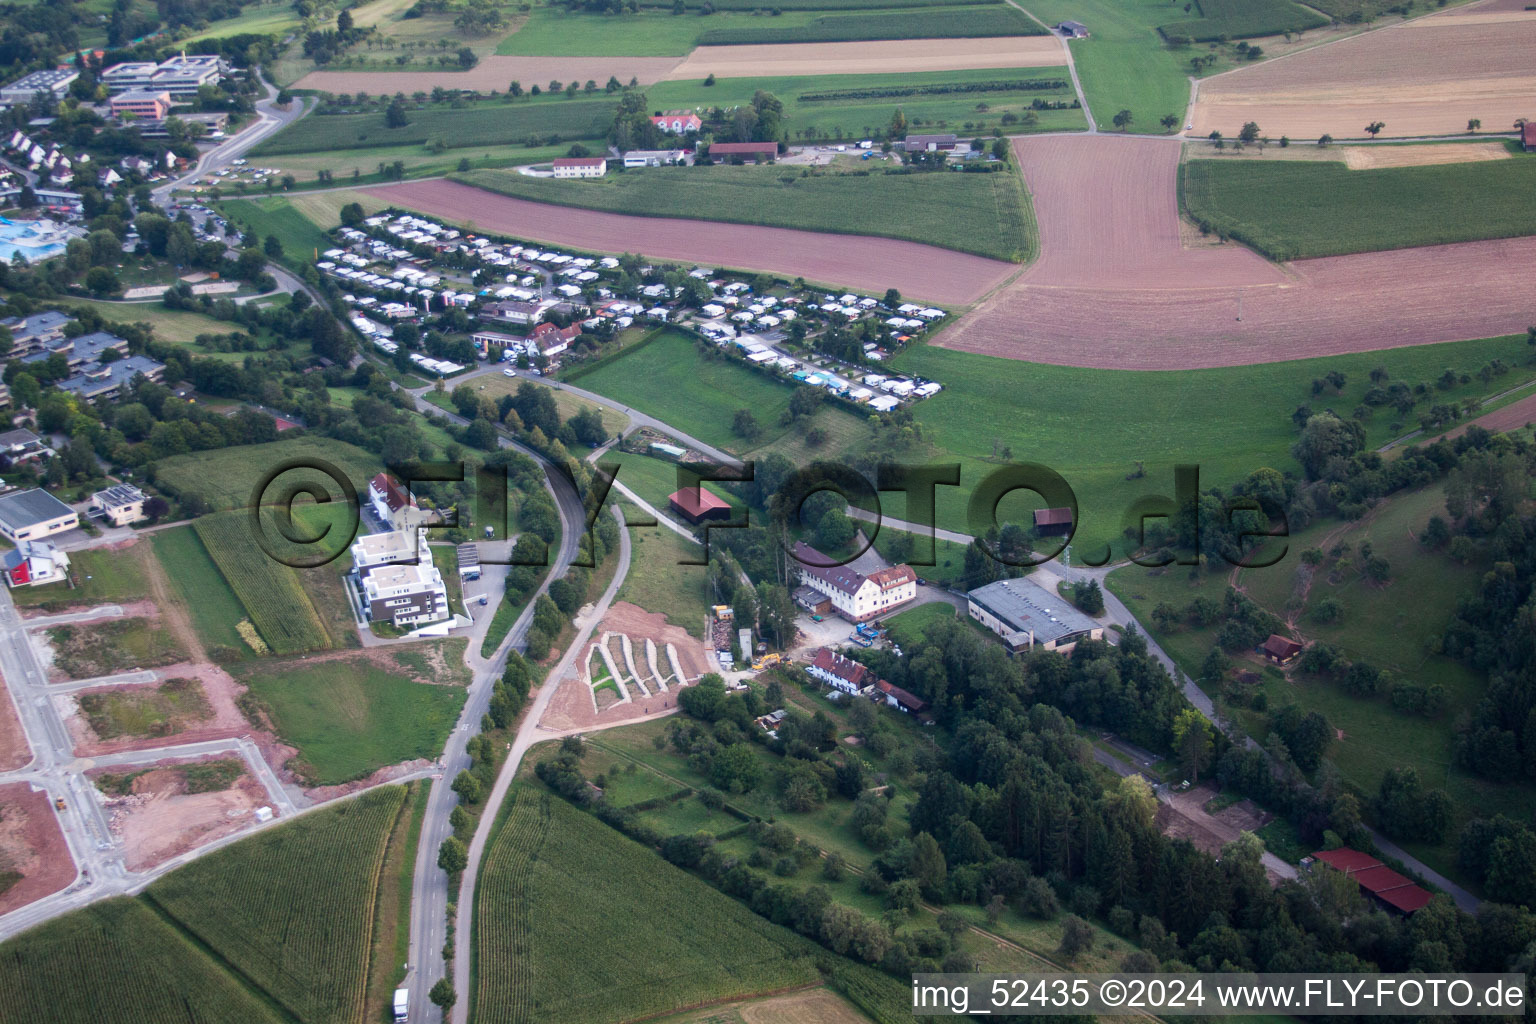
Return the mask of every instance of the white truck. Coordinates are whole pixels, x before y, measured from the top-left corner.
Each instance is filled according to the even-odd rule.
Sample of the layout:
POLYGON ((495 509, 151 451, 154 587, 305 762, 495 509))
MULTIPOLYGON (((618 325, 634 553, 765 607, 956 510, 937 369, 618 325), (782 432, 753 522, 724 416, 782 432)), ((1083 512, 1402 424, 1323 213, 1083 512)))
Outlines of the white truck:
POLYGON ((409 990, 403 987, 395 990, 393 1000, 393 1021, 397 1024, 405 1024, 408 1020, 409 990))

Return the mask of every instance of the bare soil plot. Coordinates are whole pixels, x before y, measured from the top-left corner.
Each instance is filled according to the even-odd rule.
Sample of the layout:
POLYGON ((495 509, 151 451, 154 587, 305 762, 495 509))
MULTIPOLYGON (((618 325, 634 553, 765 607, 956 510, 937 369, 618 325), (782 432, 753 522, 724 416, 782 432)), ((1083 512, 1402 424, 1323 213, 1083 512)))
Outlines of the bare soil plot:
POLYGON ((1268 146, 1261 150, 1256 148, 1215 150, 1207 144, 1186 145, 1184 159, 1282 160, 1320 162, 1343 162, 1350 170, 1361 170, 1480 162, 1511 159, 1513 154, 1503 141, 1490 140, 1485 142, 1457 142, 1391 145, 1351 145, 1320 147, 1314 145, 1268 146))
POLYGON ((209 663, 183 663, 158 670, 156 682, 98 688, 55 697, 78 756, 92 756, 160 746, 232 738, 252 734, 254 729, 239 709, 237 701, 246 690, 222 669, 209 663), (95 696, 126 704, 125 712, 131 717, 136 703, 154 700, 154 692, 169 679, 191 679, 199 689, 206 703, 207 713, 199 717, 186 716, 169 723, 166 731, 154 731, 138 734, 128 732, 102 737, 92 726, 89 716, 81 710, 81 702, 95 696))
POLYGON ((873 74, 1056 66, 1066 64, 1063 42, 1054 36, 889 40, 853 42, 709 46, 696 47, 682 62, 661 77, 668 80, 704 78, 712 74, 720 78, 824 75, 829 74, 873 74))
POLYGON ((1177 146, 1167 141, 1078 136, 1023 139, 1015 143, 1040 225, 1041 260, 934 342, 943 347, 1059 365, 1128 369, 1185 369, 1258 363, 1487 337, 1523 331, 1530 320, 1527 279, 1536 259, 1536 237, 1488 241, 1299 261, 1276 267, 1236 244, 1182 248, 1176 200, 1177 146))
POLYGON ((152 668, 181 661, 187 656, 179 641, 157 615, 131 618, 114 618, 81 624, 73 623, 49 627, 33 636, 34 641, 45 641, 51 652, 50 679, 54 681, 87 679, 131 670, 152 668))
POLYGON ((63 889, 75 880, 76 868, 46 791, 33 791, 28 783, 0 785, 0 916, 63 889))
POLYGON ((472 69, 465 71, 433 70, 411 71, 314 71, 300 79, 293 87, 340 93, 366 92, 372 95, 429 91, 435 88, 505 92, 512 80, 543 83, 553 79, 603 82, 612 75, 626 83, 633 77, 643 86, 661 80, 680 62, 677 57, 541 57, 486 55, 472 69))
POLYGON ((1529 55, 1536 44, 1536 21, 1519 12, 1483 8, 1433 16, 1377 30, 1201 81, 1191 118, 1196 136, 1218 130, 1231 136, 1247 121, 1256 121, 1268 136, 1314 139, 1326 133, 1338 138, 1363 138, 1365 125, 1378 120, 1385 123, 1381 138, 1464 133, 1468 119, 1480 119, 1489 130, 1508 130, 1518 116, 1536 116, 1536 75, 1529 55))
MULTIPOLYGON (((1520 430, 1531 424, 1536 423, 1536 394, 1521 399, 1460 425, 1442 436, 1449 439, 1454 439, 1465 433, 1470 427, 1475 425, 1491 432, 1500 433, 1520 430)), ((1419 438, 1414 443, 1427 443, 1430 439, 1419 438)))
POLYGON ((613 253, 635 252, 663 260, 774 273, 868 291, 897 288, 903 295, 939 304, 965 305, 978 299, 1018 270, 1011 264, 907 241, 685 219, 642 217, 543 204, 502 196, 447 180, 429 180, 363 189, 392 203, 485 231, 589 251, 613 253))
MULTIPOLYGON (((1196 848, 1214 856, 1219 855, 1222 846, 1237 839, 1242 831, 1255 831, 1274 817, 1259 810, 1251 801, 1242 800, 1213 814, 1205 811, 1205 805, 1218 794, 1216 787, 1207 782, 1186 791, 1170 793, 1169 803, 1158 802, 1156 824, 1165 835, 1189 840, 1196 848)), ((1278 876, 1267 870, 1272 883, 1278 883, 1278 876)))
POLYGON ((0 772, 15 770, 25 766, 31 759, 32 755, 12 697, 4 682, 0 679, 0 772))
MULTIPOLYGON (((652 693, 648 698, 637 687, 629 685, 631 701, 623 704, 609 688, 595 694, 601 711, 593 711, 593 693, 582 675, 582 664, 578 661, 569 674, 555 683, 559 687, 539 724, 543 728, 556 731, 641 719, 675 710, 678 685, 672 674, 664 645, 671 644, 689 684, 713 669, 705 645, 680 627, 669 624, 664 615, 651 613, 627 602, 615 602, 593 632, 594 642, 608 632, 629 636, 637 670, 642 673, 652 693), (668 676, 666 692, 654 686, 645 662, 644 650, 647 637, 657 645, 657 669, 668 676)), ((621 643, 612 637, 609 649, 619 670, 627 679, 629 674, 622 657, 621 643)))
POLYGON ((110 832, 122 841, 126 869, 133 871, 145 870, 207 843, 243 830, 254 821, 253 810, 270 802, 270 797, 261 783, 245 772, 227 790, 189 794, 175 762, 161 762, 161 766, 135 778, 129 795, 109 799, 106 803, 110 832))

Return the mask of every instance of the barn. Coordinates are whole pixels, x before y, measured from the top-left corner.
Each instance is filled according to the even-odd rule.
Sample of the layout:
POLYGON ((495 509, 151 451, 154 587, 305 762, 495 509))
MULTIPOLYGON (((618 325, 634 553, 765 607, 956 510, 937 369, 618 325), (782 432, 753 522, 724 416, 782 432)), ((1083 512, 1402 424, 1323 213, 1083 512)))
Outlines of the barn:
POLYGON ((668 501, 671 508, 690 523, 699 524, 708 521, 718 521, 730 519, 731 509, 728 502, 699 485, 679 490, 670 495, 668 501))

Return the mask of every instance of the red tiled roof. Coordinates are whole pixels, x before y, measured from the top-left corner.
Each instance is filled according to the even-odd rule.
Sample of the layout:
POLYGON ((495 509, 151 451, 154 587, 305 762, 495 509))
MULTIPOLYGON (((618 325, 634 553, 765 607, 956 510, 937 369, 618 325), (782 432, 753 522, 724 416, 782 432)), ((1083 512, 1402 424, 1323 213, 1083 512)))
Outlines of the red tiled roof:
POLYGON ((383 495, 388 508, 393 512, 401 509, 412 503, 409 493, 393 476, 387 473, 378 473, 371 482, 371 489, 383 495))
MULTIPOLYGON (((828 649, 820 648, 812 659, 811 666, 845 680, 857 688, 862 688, 866 683, 866 679, 870 674, 867 667, 828 649)), ((882 680, 875 685, 885 685, 882 680)))
POLYGON ((1350 876, 1360 887, 1388 904, 1406 913, 1411 913, 1423 907, 1432 899, 1431 894, 1408 878, 1384 865, 1376 858, 1362 852, 1344 848, 1314 852, 1313 857, 1350 876))
POLYGON ((1067 525, 1072 523, 1072 511, 1070 507, 1039 509, 1034 512, 1034 521, 1036 526, 1067 525))
POLYGON ((1339 848, 1333 850, 1317 851, 1312 854, 1314 858, 1329 864, 1338 870, 1350 873, 1366 870, 1373 867, 1381 866, 1381 862, 1368 854, 1347 848, 1339 848))
POLYGON ((731 507, 728 502, 700 486, 682 489, 669 496, 669 502, 690 516, 697 517, 710 511, 727 510, 731 507))
POLYGON ((916 574, 909 566, 902 564, 878 570, 868 574, 867 578, 878 586, 882 591, 891 589, 916 580, 916 574))
POLYGON ((1400 910, 1406 913, 1413 913, 1427 904, 1433 898, 1429 892, 1421 887, 1415 885, 1411 885, 1391 890, 1377 893, 1377 897, 1400 910))
POLYGON ((926 702, 907 691, 884 680, 878 680, 875 685, 882 692, 897 700, 897 702, 911 711, 915 712, 924 710, 927 706, 926 702))
POLYGON ((1352 876, 1363 889, 1378 894, 1390 890, 1413 884, 1411 880, 1378 862, 1376 866, 1353 872, 1352 876))

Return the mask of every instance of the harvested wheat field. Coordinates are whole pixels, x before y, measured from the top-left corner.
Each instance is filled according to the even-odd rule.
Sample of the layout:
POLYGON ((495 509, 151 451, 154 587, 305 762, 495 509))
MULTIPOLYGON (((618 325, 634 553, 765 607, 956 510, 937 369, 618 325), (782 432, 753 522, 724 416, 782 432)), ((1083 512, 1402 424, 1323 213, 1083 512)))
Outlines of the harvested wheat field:
POLYGON ((76 880, 76 867, 46 791, 34 791, 27 782, 0 786, 0 916, 64 888, 76 880))
POLYGON ((955 70, 1059 66, 1067 63, 1063 42, 1053 36, 888 40, 853 42, 704 46, 697 47, 680 64, 661 77, 668 79, 701 79, 711 74, 719 78, 902 73, 955 70))
POLYGON ((1240 150, 1230 149, 1216 150, 1207 143, 1186 144, 1184 158, 1190 160, 1273 160, 1315 162, 1343 162, 1351 171, 1480 162, 1511 159, 1513 154, 1503 141, 1491 140, 1484 142, 1452 142, 1417 144, 1318 146, 1296 144, 1286 148, 1271 145, 1262 149, 1251 147, 1240 150))
POLYGON ((802 277, 815 282, 878 292, 894 286, 905 296, 939 304, 961 305, 973 302, 1018 270, 1013 264, 907 241, 685 219, 633 216, 544 204, 503 196, 447 180, 426 180, 362 189, 389 202, 479 230, 588 251, 619 254, 632 251, 657 259, 802 277))
POLYGON ((339 93, 365 92, 374 95, 430 90, 437 87, 484 92, 505 91, 511 81, 544 82, 552 79, 605 81, 609 76, 616 76, 624 83, 635 77, 641 85, 649 85, 664 78, 680 62, 678 57, 542 57, 487 55, 468 71, 431 70, 415 71, 314 71, 304 76, 292 87, 339 93))
POLYGON ((1230 137, 1247 121, 1256 121, 1267 136, 1315 139, 1326 133, 1338 138, 1364 138, 1367 123, 1385 122, 1381 137, 1464 134, 1469 119, 1480 119, 1487 130, 1509 131, 1516 117, 1536 117, 1536 19, 1505 20, 1518 12, 1472 9, 1453 16, 1437 15, 1355 36, 1276 60, 1218 75, 1201 82, 1190 120, 1197 136, 1217 129, 1230 137))
POLYGON ((1023 139, 1014 144, 1035 202, 1042 256, 1035 265, 935 340, 942 347, 1058 365, 1129 369, 1183 369, 1250 364, 1521 333, 1531 319, 1528 278, 1536 259, 1536 237, 1466 243, 1271 264, 1237 244, 1183 248, 1176 208, 1177 146, 1166 141, 1079 136, 1023 139))

